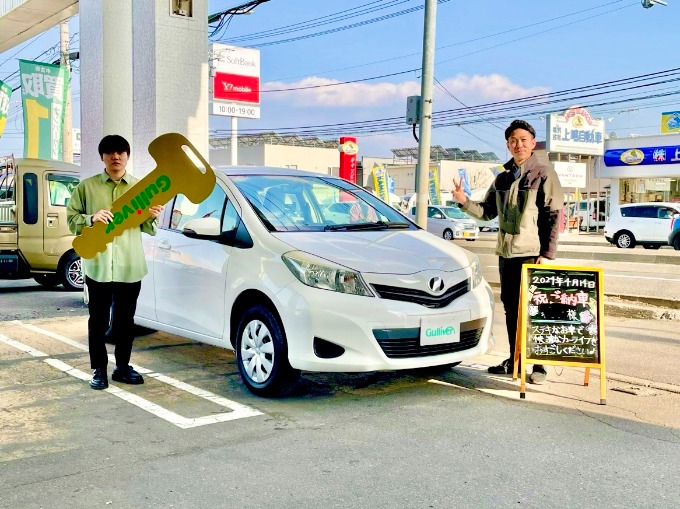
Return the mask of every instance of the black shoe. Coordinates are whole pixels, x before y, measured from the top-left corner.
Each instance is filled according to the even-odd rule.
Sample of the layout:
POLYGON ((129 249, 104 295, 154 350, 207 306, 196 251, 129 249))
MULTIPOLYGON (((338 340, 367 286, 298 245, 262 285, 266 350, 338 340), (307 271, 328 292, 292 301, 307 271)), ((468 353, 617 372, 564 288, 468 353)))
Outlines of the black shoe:
POLYGON ((496 366, 490 366, 487 371, 492 374, 512 374, 513 367, 511 363, 511 359, 509 357, 500 364, 496 366))
POLYGON ((534 365, 533 370, 529 378, 529 382, 533 384, 540 384, 546 381, 547 377, 547 373, 545 369, 542 365, 534 365))
POLYGON ((115 381, 127 384, 135 385, 144 384, 144 378, 130 366, 121 366, 123 367, 116 366, 113 371, 112 375, 112 379, 115 381))
POLYGON ((93 377, 90 382, 90 387, 95 390, 102 390, 108 388, 109 385, 107 375, 106 368, 96 368, 94 371, 93 377))

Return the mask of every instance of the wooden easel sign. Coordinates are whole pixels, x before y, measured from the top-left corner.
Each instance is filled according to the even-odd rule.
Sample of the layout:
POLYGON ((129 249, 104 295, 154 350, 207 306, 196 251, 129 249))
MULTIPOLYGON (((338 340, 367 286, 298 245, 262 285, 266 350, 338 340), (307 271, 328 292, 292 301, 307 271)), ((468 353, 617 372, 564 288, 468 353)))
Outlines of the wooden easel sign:
POLYGON ((588 386, 591 367, 600 370, 600 404, 606 404, 605 346, 604 323, 603 273, 601 268, 539 264, 525 264, 522 271, 516 347, 514 358, 513 380, 517 378, 520 365, 520 398, 525 398, 527 364, 555 365, 585 368, 584 385, 588 386))

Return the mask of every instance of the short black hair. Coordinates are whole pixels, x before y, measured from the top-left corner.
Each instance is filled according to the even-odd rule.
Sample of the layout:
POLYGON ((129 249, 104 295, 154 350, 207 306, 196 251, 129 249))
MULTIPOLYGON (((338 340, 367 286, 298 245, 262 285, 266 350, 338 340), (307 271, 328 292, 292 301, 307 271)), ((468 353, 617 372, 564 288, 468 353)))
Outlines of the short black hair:
POLYGON ((522 129, 527 131, 531 134, 534 139, 536 135, 535 130, 527 121, 517 119, 512 121, 508 128, 505 131, 505 136, 506 142, 509 138, 516 129, 522 129))
POLYGON ((100 142, 98 146, 98 151, 101 158, 105 154, 110 154, 115 152, 119 153, 126 152, 129 157, 130 153, 130 145, 126 139, 119 135, 106 135, 100 142))

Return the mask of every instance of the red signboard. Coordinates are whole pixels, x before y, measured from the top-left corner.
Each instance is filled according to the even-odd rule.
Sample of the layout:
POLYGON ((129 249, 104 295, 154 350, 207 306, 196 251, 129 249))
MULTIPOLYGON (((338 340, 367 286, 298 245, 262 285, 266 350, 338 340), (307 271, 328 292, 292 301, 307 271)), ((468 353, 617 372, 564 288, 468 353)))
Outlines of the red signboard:
POLYGON ((357 144, 357 137, 341 137, 339 146, 340 154, 340 161, 339 176, 344 179, 354 183, 356 183, 356 162, 358 149, 357 144))
POLYGON ((260 104, 260 88, 259 90, 260 81, 259 77, 247 76, 225 73, 217 71, 215 74, 213 83, 214 99, 249 103, 256 104, 260 104))

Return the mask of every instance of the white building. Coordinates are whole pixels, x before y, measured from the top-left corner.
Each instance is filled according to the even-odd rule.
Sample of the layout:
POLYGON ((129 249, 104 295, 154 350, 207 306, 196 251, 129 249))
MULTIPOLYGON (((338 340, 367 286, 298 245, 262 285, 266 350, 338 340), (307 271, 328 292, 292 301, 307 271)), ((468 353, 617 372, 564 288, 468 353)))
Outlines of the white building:
POLYGON ((610 203, 613 207, 626 203, 653 202, 680 202, 680 134, 659 134, 661 135, 642 136, 630 138, 608 139, 605 143, 605 154, 596 161, 596 167, 599 176, 611 179, 611 199, 610 203))

